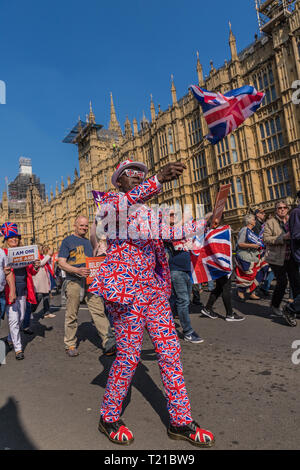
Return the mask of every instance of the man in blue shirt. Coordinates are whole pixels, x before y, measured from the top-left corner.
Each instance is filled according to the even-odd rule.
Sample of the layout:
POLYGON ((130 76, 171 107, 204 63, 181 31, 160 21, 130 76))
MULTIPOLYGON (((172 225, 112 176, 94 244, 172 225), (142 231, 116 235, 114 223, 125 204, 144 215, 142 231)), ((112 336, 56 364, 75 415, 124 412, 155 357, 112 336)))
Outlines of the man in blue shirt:
POLYGON ((65 321, 65 336, 64 341, 67 354, 71 357, 79 355, 76 346, 77 318, 81 300, 85 299, 92 317, 95 325, 102 340, 102 344, 104 349, 104 354, 111 355, 115 353, 115 339, 110 327, 109 322, 105 314, 103 300, 99 297, 86 291, 86 279, 89 274, 89 269, 86 268, 86 257, 93 257, 93 249, 91 243, 86 237, 88 230, 88 219, 84 216, 80 215, 75 219, 74 233, 63 240, 59 251, 58 258, 59 267, 66 272, 66 293, 67 299, 65 321))
POLYGON ((172 293, 170 299, 170 304, 173 312, 176 308, 184 336, 184 340, 193 343, 200 343, 204 341, 194 330, 191 325, 190 316, 190 300, 192 291, 191 268, 191 263, 190 252, 181 249, 181 242, 165 242, 165 246, 168 258, 171 276, 172 293))

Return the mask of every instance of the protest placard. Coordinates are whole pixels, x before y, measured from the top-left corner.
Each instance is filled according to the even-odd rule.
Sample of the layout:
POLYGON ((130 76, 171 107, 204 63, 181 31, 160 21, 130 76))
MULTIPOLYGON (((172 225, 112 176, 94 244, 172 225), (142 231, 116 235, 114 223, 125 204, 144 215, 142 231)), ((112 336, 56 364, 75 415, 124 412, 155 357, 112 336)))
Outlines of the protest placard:
POLYGON ((217 196, 211 222, 211 228, 215 227, 214 226, 215 221, 218 220, 218 222, 220 222, 226 203, 227 198, 229 194, 231 188, 231 184, 227 184, 221 186, 217 196))
POLYGON ((100 267, 104 260, 106 256, 107 255, 100 255, 102 256, 94 257, 86 257, 86 269, 90 269, 90 273, 88 277, 86 278, 86 282, 88 285, 91 284, 98 273, 100 267))
POLYGON ((15 269, 25 267, 32 263, 39 258, 38 253, 38 249, 37 245, 33 245, 29 246, 25 246, 12 248, 8 248, 8 265, 15 269))

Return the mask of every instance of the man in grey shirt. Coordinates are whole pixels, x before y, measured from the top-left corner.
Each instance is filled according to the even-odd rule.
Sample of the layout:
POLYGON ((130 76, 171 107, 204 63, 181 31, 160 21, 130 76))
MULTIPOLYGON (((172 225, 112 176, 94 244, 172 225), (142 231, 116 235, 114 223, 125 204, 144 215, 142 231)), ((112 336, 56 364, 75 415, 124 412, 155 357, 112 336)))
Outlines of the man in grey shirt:
POLYGON ((110 327, 109 322, 105 314, 103 300, 99 297, 86 291, 86 279, 89 274, 89 269, 86 268, 85 257, 93 257, 93 250, 90 241, 85 237, 88 231, 88 220, 84 215, 80 215, 75 219, 74 233, 63 240, 59 251, 58 258, 59 267, 66 272, 66 293, 67 299, 65 321, 65 336, 64 341, 67 354, 71 357, 79 355, 76 344, 77 320, 81 297, 85 299, 92 317, 95 325, 102 340, 105 355, 111 355, 115 353, 115 339, 110 327))

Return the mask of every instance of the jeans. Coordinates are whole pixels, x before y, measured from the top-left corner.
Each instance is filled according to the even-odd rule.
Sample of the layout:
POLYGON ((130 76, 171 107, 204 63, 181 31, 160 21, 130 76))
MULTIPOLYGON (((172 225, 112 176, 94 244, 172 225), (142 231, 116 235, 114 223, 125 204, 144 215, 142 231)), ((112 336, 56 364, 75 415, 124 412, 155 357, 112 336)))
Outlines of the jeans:
POLYGON ((0 292, 0 327, 1 325, 1 319, 3 319, 4 318, 6 305, 5 296, 4 291, 0 292))
POLYGON ((211 281, 208 281, 207 286, 208 284, 208 291, 211 292, 214 290, 215 286, 215 282, 213 280, 209 280, 211 281))
POLYGON ((31 309, 32 307, 30 303, 28 301, 26 304, 26 309, 24 318, 22 328, 25 329, 30 327, 31 313, 31 309))
POLYGON ((297 263, 292 257, 285 261, 283 266, 270 265, 275 275, 276 281, 276 286, 273 295, 271 303, 273 307, 279 308, 281 302, 284 296, 288 281, 289 280, 292 291, 295 298, 300 294, 300 276, 297 263))
POLYGON ((263 283, 261 287, 261 289, 267 293, 269 290, 272 282, 275 276, 273 270, 270 270, 268 273, 266 280, 263 283))
POLYGON ((184 335, 187 335, 193 332, 190 320, 190 313, 189 309, 190 305, 190 298, 192 291, 192 282, 190 277, 188 273, 183 271, 171 271, 172 291, 170 303, 172 310, 176 307, 180 322, 184 335))

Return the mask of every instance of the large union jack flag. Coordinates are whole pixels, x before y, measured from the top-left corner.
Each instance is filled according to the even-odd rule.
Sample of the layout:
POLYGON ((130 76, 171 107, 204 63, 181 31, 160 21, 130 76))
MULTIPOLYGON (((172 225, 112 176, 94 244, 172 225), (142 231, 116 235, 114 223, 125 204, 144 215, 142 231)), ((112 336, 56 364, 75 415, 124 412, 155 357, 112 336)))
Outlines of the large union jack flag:
POLYGON ((191 266, 192 276, 194 283, 202 283, 217 279, 227 274, 231 274, 232 270, 232 256, 231 233, 230 227, 227 225, 208 231, 204 239, 203 246, 198 250, 191 251, 191 266))
POLYGON ((265 94, 256 90, 253 86, 244 86, 240 88, 232 90, 223 95, 219 93, 210 92, 192 84, 190 87, 195 97, 200 103, 207 123, 209 128, 210 132, 206 137, 212 144, 215 144, 233 131, 238 127, 259 108, 265 94))

